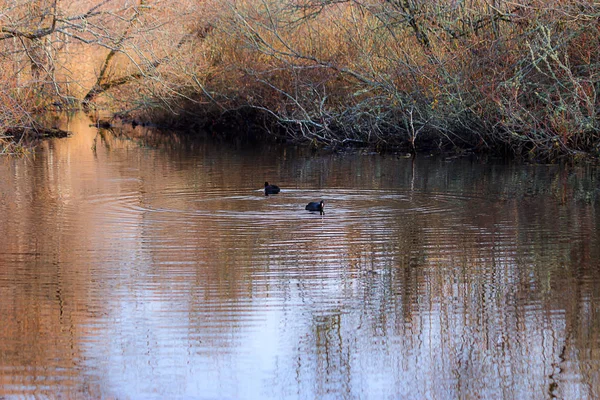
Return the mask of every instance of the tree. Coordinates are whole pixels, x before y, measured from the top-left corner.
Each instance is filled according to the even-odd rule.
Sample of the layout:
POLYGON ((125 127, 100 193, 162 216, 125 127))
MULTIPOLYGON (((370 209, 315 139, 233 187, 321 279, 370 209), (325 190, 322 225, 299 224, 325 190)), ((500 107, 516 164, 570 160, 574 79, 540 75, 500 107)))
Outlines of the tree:
POLYGON ((0 105, 0 135, 5 134, 10 127, 34 128, 35 113, 52 106, 77 106, 81 103, 88 108, 99 95, 110 89, 149 77, 158 78, 157 68, 173 59, 184 44, 194 36, 194 25, 187 22, 197 2, 144 1, 106 0, 99 3, 94 1, 60 1, 0 0, 0 96, 6 99, 0 105))

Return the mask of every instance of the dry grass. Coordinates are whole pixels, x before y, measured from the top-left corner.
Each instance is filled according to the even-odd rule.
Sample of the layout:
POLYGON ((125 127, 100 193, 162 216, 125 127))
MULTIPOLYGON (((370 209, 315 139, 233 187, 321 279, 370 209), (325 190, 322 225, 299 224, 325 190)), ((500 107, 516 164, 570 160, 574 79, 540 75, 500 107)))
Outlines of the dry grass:
POLYGON ((410 2, 412 9, 386 2, 303 2, 304 7, 298 6, 299 2, 247 0, 222 13, 218 28, 211 37, 211 54, 219 54, 206 83, 212 92, 224 94, 224 108, 250 106, 274 116, 292 137, 332 144, 343 143, 346 139, 384 145, 407 143, 418 146, 421 140, 446 144, 508 149, 514 153, 540 155, 552 158, 584 152, 596 156, 598 147, 598 29, 596 24, 600 7, 585 1, 531 1, 524 5, 496 0, 494 8, 486 1, 451 2, 410 2))
MULTIPOLYGON (((486 151, 508 151, 516 155, 552 158, 588 156, 600 157, 599 79, 600 73, 599 4, 584 0, 531 0, 524 2, 493 0, 387 2, 382 0, 237 0, 170 3, 157 0, 141 12, 133 25, 123 22, 131 9, 119 10, 121 19, 106 21, 105 25, 130 35, 110 64, 105 80, 140 72, 136 80, 114 87, 95 99, 96 103, 152 118, 159 116, 174 122, 190 121, 194 113, 198 120, 253 114, 271 133, 319 144, 340 145, 355 143, 386 147, 404 146, 414 151, 430 146, 475 148, 486 151)), ((62 53, 57 73, 61 78, 52 82, 61 94, 81 98, 99 72, 102 59, 81 58, 71 67, 62 53)), ((0 59, 1 66, 16 72, 6 78, 19 77, 22 88, 27 69, 26 55, 19 53, 21 69, 14 67, 13 58, 0 59)))

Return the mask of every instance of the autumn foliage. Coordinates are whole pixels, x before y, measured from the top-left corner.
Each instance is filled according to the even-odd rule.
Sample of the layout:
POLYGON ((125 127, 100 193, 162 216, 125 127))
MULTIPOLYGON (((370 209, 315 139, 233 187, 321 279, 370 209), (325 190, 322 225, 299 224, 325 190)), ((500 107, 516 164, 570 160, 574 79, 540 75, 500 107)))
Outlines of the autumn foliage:
MULTIPOLYGON (((41 38, 27 39, 25 27, 12 26, 0 17, 0 47, 19 56, 1 58, 0 96, 13 99, 5 104, 26 104, 28 113, 41 104, 76 100, 88 107, 110 107, 116 112, 168 123, 207 128, 225 125, 231 134, 243 122, 243 131, 260 131, 298 141, 334 146, 360 145, 411 150, 474 150, 550 159, 600 157, 599 81, 600 4, 586 0, 523 1, 483 0, 446 1, 438 0, 209 0, 202 2, 145 1, 133 5, 125 1, 107 3, 87 15, 86 20, 74 18, 92 7, 81 2, 75 8, 47 7, 40 26, 61 26, 41 38), (44 69, 36 69, 28 47, 44 39, 44 52, 35 53, 44 69), (87 53, 85 70, 74 69, 71 60, 75 45, 79 61, 87 53), (24 90, 37 74, 45 93, 24 90)), ((2 118, 5 127, 11 120, 2 118)))

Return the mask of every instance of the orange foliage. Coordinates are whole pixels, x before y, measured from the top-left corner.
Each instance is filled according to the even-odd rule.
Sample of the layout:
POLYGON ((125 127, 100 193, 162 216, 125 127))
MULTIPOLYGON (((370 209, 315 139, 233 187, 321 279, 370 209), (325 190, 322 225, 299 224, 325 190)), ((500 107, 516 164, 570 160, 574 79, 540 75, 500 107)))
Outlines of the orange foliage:
MULTIPOLYGON (((57 54, 53 85, 62 95, 81 96, 95 84, 109 49, 118 48, 105 77, 101 75, 99 84, 133 74, 136 79, 111 89, 102 97, 107 105, 155 111, 158 106, 177 113, 185 106, 187 113, 251 109, 269 114, 294 137, 328 143, 344 142, 347 138, 372 144, 418 143, 421 136, 435 137, 437 141, 489 146, 500 143, 518 153, 534 149, 551 155, 599 149, 598 84, 600 73, 599 4, 585 0, 468 1, 419 0, 407 2, 318 0, 216 0, 173 2, 157 0, 145 2, 145 9, 124 1, 107 3, 113 17, 96 22, 112 34, 107 42, 82 43, 54 35, 63 46, 57 54)), ((1 50, 17 52, 22 68, 10 68, 13 58, 0 58, 0 71, 14 71, 21 85, 28 79, 26 56, 6 41, 0 41, 1 50)), ((61 3, 61 12, 73 15, 93 3, 84 2, 61 3)), ((27 2, 23 1, 20 16, 25 19, 27 2)), ((80 34, 93 40, 93 31, 80 34)))

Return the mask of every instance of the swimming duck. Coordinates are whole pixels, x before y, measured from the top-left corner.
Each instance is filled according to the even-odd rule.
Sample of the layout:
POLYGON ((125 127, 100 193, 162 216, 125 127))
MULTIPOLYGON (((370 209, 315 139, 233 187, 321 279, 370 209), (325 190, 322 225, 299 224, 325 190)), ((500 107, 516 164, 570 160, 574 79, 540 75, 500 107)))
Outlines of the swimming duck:
POLYGON ((276 194, 280 192, 280 188, 276 185, 271 185, 267 182, 265 182, 265 195, 267 196, 270 194, 276 194))
POLYGON ((320 213, 320 215, 324 215, 324 201, 321 200, 320 202, 311 202, 306 205, 305 209, 309 211, 319 211, 320 213))

